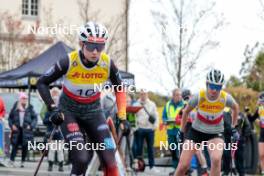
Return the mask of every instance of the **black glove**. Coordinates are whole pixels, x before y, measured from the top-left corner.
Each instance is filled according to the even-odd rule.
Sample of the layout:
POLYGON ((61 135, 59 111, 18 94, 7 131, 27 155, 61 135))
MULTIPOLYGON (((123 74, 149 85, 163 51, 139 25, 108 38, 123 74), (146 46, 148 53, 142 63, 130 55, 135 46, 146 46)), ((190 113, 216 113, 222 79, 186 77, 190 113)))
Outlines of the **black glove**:
POLYGON ((240 135, 237 129, 236 128, 232 128, 232 138, 231 136, 232 142, 236 143, 234 142, 236 142, 240 139, 240 135))
POLYGON ((51 107, 50 109, 49 107, 51 114, 49 118, 49 119, 53 124, 57 125, 57 126, 62 124, 64 120, 64 116, 62 112, 56 107, 51 107))
POLYGON ((150 123, 154 124, 156 120, 156 118, 154 116, 150 115, 148 119, 150 123))
POLYGON ((120 124, 124 125, 123 126, 123 127, 122 131, 124 136, 128 136, 130 134, 131 128, 130 123, 126 120, 120 120, 120 124))
POLYGON ((178 143, 183 143, 184 139, 184 133, 183 132, 179 130, 177 134, 177 139, 178 143))
POLYGON ((250 108, 247 106, 245 106, 244 110, 247 114, 248 113, 250 112, 250 108))

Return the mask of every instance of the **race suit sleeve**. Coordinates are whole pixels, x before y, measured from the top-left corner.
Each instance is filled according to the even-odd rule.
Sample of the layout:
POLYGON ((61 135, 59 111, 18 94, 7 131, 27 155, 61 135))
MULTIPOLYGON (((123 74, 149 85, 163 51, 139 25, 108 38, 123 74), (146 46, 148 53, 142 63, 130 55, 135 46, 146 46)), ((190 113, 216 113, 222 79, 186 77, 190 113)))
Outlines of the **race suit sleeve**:
POLYGON ((227 94, 226 105, 226 106, 231 108, 235 103, 236 105, 236 102, 233 97, 229 94, 227 94))
POLYGON ((122 81, 120 73, 118 69, 115 65, 113 61, 111 59, 110 68, 110 73, 109 78, 112 83, 113 87, 114 85, 115 96, 116 94, 117 110, 118 110, 117 114, 121 121, 126 119, 126 93, 124 89, 124 87, 122 87, 122 81))
POLYGON ((50 93, 49 86, 51 83, 55 81, 61 77, 65 74, 66 74, 69 66, 69 59, 67 58, 63 58, 54 65, 45 73, 40 77, 37 83, 37 88, 39 92, 40 95, 48 108, 49 110, 51 106, 51 104, 55 104, 55 103, 52 98, 50 93))

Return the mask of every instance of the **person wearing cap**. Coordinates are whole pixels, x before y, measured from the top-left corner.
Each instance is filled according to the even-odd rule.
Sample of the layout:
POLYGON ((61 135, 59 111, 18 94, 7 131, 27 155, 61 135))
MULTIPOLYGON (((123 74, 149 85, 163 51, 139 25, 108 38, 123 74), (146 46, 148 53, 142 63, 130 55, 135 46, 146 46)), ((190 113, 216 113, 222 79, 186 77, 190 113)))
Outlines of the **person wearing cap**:
MULTIPOLYGON (((166 125, 167 131, 168 141, 169 145, 174 144, 176 144, 178 147, 178 143, 177 134, 180 129, 180 123, 175 123, 176 121, 179 122, 177 117, 179 117, 180 110, 181 111, 184 107, 184 102, 181 95, 182 93, 180 89, 177 88, 172 91, 172 96, 171 100, 168 101, 164 107, 162 117, 163 124, 166 125)), ((172 164, 174 169, 176 169, 178 165, 180 154, 179 150, 178 148, 174 150, 170 150, 172 158, 172 164)))
POLYGON ((138 111, 136 120, 137 132, 137 146, 138 144, 137 151, 137 157, 141 158, 142 157, 144 140, 146 140, 147 146, 148 157, 150 170, 153 173, 157 173, 160 171, 155 167, 154 152, 154 139, 155 131, 158 127, 159 121, 158 115, 157 108, 155 103, 149 99, 147 90, 143 89, 140 92, 140 96, 138 100, 138 101, 142 107, 142 109, 138 111))
MULTIPOLYGON (((223 153, 223 172, 222 176, 226 176, 230 173, 237 173, 237 175, 241 176, 245 176, 245 166, 243 161, 246 159, 245 152, 245 147, 248 142, 247 141, 249 140, 251 133, 251 127, 248 119, 243 112, 239 112, 238 120, 237 124, 237 128, 240 135, 239 141, 237 143, 237 149, 234 151, 230 151, 232 150, 225 149, 223 153), (232 161, 234 158, 234 162, 232 161)), ((231 108, 226 107, 224 110, 224 140, 226 144, 230 143, 232 142, 231 138, 232 136, 232 113, 231 108)))
POLYGON ((9 126, 11 130, 11 142, 12 148, 9 165, 12 167, 15 167, 14 163, 18 148, 18 146, 22 145, 22 152, 21 163, 20 167, 24 167, 24 164, 27 153, 28 142, 33 140, 33 129, 36 127, 37 123, 37 117, 36 113, 33 108, 33 106, 28 104, 28 97, 26 93, 22 92, 19 93, 18 101, 15 102, 10 112, 8 119, 9 126))
MULTIPOLYGON (((138 132, 137 130, 138 128, 136 124, 137 114, 138 110, 137 112, 128 112, 127 110, 127 118, 131 126, 131 134, 133 134, 134 135, 130 135, 130 141, 132 141, 132 149, 133 157, 136 158, 137 158, 138 138, 138 132)), ((136 99, 134 94, 130 93, 131 94, 127 94, 127 106, 134 107, 140 107, 140 104, 136 99)))

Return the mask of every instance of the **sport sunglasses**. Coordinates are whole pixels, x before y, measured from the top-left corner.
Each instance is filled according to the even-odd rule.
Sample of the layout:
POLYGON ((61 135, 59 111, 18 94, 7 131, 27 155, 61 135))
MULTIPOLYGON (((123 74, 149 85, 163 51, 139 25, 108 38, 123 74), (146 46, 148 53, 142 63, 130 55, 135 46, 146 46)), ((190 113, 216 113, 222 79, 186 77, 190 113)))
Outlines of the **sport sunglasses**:
POLYGON ((222 90, 222 85, 219 85, 208 83, 207 84, 209 88, 209 89, 218 91, 222 90))
POLYGON ((86 42, 85 44, 84 42, 85 47, 89 52, 93 52, 95 49, 99 52, 103 51, 105 47, 105 44, 99 43, 90 43, 86 42))

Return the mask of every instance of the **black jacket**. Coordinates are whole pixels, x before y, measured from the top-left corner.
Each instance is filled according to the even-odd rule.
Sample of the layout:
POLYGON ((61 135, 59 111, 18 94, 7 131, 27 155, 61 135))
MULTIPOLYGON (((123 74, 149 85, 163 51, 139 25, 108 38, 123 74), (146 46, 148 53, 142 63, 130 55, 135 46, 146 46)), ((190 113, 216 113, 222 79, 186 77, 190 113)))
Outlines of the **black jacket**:
POLYGON ((16 130, 17 131, 12 130, 12 126, 14 125, 19 129, 20 127, 19 113, 18 106, 18 102, 15 102, 11 111, 10 112, 8 119, 9 126, 11 129, 11 143, 15 145, 16 144, 18 143, 18 139, 19 135, 22 135, 22 141, 23 145, 27 145, 28 141, 32 141, 33 139, 33 128, 34 130, 37 124, 37 116, 35 111, 34 110, 32 105, 30 105, 26 108, 24 118, 22 130, 16 130), (30 127, 30 129, 27 128, 30 127))
MULTIPOLYGON (((237 128, 238 131, 240 135, 240 142, 245 142, 247 139, 252 133, 250 123, 248 119, 244 114, 240 112, 239 114, 240 118, 238 119, 237 128)), ((231 125, 232 121, 231 112, 224 112, 224 128, 225 128, 224 132, 224 136, 230 138, 232 134, 232 129, 231 125)))
POLYGON ((247 115, 247 117, 251 125, 252 131, 254 128, 254 124, 255 120, 259 118, 258 107, 253 115, 252 114, 248 112, 247 115))

